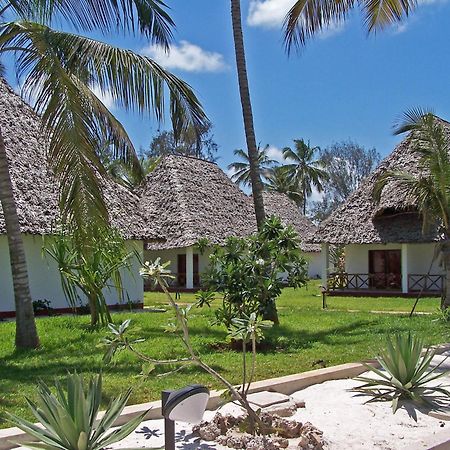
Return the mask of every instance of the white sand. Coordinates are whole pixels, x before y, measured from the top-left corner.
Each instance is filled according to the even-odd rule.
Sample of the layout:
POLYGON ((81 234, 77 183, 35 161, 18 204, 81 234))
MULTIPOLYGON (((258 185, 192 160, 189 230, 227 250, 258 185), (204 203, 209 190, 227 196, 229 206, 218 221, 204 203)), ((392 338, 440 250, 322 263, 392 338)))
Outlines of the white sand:
MULTIPOLYGON (((383 402, 364 404, 367 398, 359 396, 348 390, 362 383, 347 379, 326 382, 309 387, 291 395, 297 400, 305 400, 306 407, 297 411, 293 418, 301 422, 308 421, 324 432, 324 437, 329 444, 327 448, 334 450, 369 449, 398 450, 412 450, 427 449, 449 440, 448 446, 450 450, 450 421, 445 422, 422 413, 416 409, 417 423, 412 419, 403 407, 393 415, 390 403, 383 402)), ((145 421, 132 435, 112 448, 156 448, 164 446, 164 429, 163 420, 145 421)), ((222 450, 226 448, 212 442, 202 442, 191 434, 192 425, 176 423, 177 448, 185 450, 222 450)), ((213 416, 215 411, 206 411, 204 419, 209 421, 213 416)), ((444 377, 441 382, 450 385, 450 378, 444 377)), ((447 370, 450 365, 450 359, 445 364, 447 370)), ((436 362, 440 361, 443 357, 436 357, 436 362)))

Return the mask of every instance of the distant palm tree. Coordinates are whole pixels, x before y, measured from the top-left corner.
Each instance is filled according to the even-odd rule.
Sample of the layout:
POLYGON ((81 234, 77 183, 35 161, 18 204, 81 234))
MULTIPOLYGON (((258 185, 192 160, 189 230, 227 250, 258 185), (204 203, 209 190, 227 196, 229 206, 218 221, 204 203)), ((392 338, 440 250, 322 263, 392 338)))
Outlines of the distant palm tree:
POLYGON ((247 147, 247 158, 249 166, 249 176, 251 183, 256 220, 258 229, 260 230, 265 220, 265 213, 262 193, 264 188, 261 177, 258 149, 256 142, 250 93, 247 73, 244 42, 242 30, 242 26, 241 7, 240 0, 231 0, 231 12, 232 24, 238 80, 241 104, 243 116, 247 147))
POLYGON ((289 52, 293 47, 298 47, 305 45, 306 41, 322 30, 330 26, 343 21, 348 17, 352 9, 359 7, 364 18, 364 23, 369 33, 381 30, 396 22, 400 22, 414 10, 418 3, 417 0, 366 0, 357 2, 353 1, 329 0, 325 0, 320 2, 315 0, 297 0, 292 7, 285 18, 284 27, 285 43, 289 52))
POLYGON ((312 189, 314 186, 319 193, 323 191, 323 187, 322 183, 328 179, 328 176, 320 159, 315 159, 316 153, 320 150, 319 147, 312 147, 302 139, 294 140, 295 148, 293 151, 290 147, 283 148, 283 155, 288 163, 284 166, 289 178, 298 185, 302 194, 302 206, 303 214, 306 214, 306 209, 307 199, 312 193, 312 189))
MULTIPOLYGON (((191 125, 200 126, 206 119, 198 100, 188 85, 148 58, 83 36, 52 29, 50 25, 58 20, 63 20, 75 29, 90 32, 141 32, 152 42, 168 49, 172 34, 173 22, 167 13, 163 0, 98 0, 94 1, 50 0, 0 0, 0 13, 8 9, 8 16, 16 19, 10 22, 0 21, 0 56, 7 52, 16 58, 17 77, 24 80, 23 91, 36 99, 35 108, 40 115, 43 137, 48 143, 48 161, 60 184, 60 204, 62 220, 78 233, 81 246, 99 226, 108 224, 108 215, 100 184, 100 177, 106 173, 97 155, 98 144, 109 138, 115 156, 140 170, 133 145, 122 125, 93 92, 92 86, 96 85, 103 93, 109 91, 117 103, 125 109, 154 114, 158 121, 164 118, 166 88, 169 93, 173 127, 177 135, 191 125)), ((5 145, 0 126, 0 197, 7 231, 16 309, 16 346, 31 348, 39 345, 34 319, 25 254, 13 192, 5 145)))
POLYGON ((285 166, 277 166, 272 169, 268 175, 266 180, 265 186, 268 191, 284 193, 286 195, 297 204, 298 208, 303 205, 303 193, 299 187, 298 183, 289 176, 285 166))
POLYGON ((443 127, 441 121, 428 111, 417 109, 405 113, 404 121, 397 129, 395 133, 400 134, 406 132, 412 132, 412 147, 419 159, 419 173, 413 173, 402 170, 394 171, 387 171, 380 176, 374 187, 374 199, 379 202, 383 191, 387 184, 391 182, 399 183, 402 188, 406 190, 417 206, 422 216, 424 232, 431 223, 438 223, 441 227, 442 238, 441 249, 442 259, 446 273, 446 279, 442 307, 446 308, 450 307, 450 138, 447 131, 443 127))
MULTIPOLYGON (((251 169, 249 157, 245 151, 241 149, 234 150, 234 155, 240 158, 242 160, 231 163, 228 167, 229 170, 233 170, 234 172, 231 178, 236 184, 244 186, 252 186, 251 169)), ((258 153, 257 164, 259 173, 264 177, 267 178, 270 174, 271 167, 277 162, 270 158, 267 153, 269 146, 267 145, 262 151, 258 145, 258 153)))

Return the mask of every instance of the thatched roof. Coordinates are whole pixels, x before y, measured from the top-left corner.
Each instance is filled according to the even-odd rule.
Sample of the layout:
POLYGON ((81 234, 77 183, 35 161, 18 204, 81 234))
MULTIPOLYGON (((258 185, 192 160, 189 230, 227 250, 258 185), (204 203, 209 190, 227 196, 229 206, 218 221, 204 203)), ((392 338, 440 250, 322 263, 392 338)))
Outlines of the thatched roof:
MULTIPOLYGON (((0 127, 5 143, 16 203, 22 232, 33 234, 51 234, 58 219, 58 185, 46 163, 46 144, 41 137, 40 124, 40 118, 34 112, 12 89, 4 79, 0 78, 0 127)), ((144 215, 139 205, 139 198, 123 187, 111 181, 107 181, 104 185, 104 193, 110 214, 112 224, 118 228, 126 238, 144 238, 154 233, 147 229, 144 215)), ((0 234, 6 233, 3 213, 0 205, 0 234)))
POLYGON ((276 192, 264 192, 263 197, 266 216, 274 215, 280 218, 280 219, 284 225, 292 225, 297 232, 301 239, 301 246, 303 251, 308 252, 319 252, 321 249, 320 245, 308 243, 304 242, 314 237, 314 236, 317 231, 317 227, 306 217, 302 214, 296 204, 284 194, 276 192))
MULTIPOLYGON (((437 227, 432 227, 424 234, 422 230, 422 219, 414 202, 397 182, 389 182, 384 189, 379 204, 374 201, 372 194, 374 185, 379 176, 387 170, 401 170, 414 174, 419 172, 418 155, 413 150, 412 145, 413 136, 409 135, 399 144, 389 156, 384 159, 376 169, 347 200, 322 223, 312 242, 326 242, 332 244, 350 244, 393 243, 415 243, 432 242, 438 240, 437 227)), ((450 130, 449 122, 442 121, 442 124, 450 130)))
MULTIPOLYGON (((216 164, 195 158, 183 156, 167 156, 161 160, 155 171, 149 174, 145 183, 138 192, 141 197, 141 204, 164 235, 157 239, 148 239, 147 248, 153 250, 185 247, 195 245, 200 238, 206 238, 214 244, 223 244, 226 238, 231 236, 242 237, 247 236, 256 231, 256 222, 254 214, 252 200, 241 191, 216 164)), ((295 204, 282 194, 264 193, 267 214, 276 214, 286 224, 292 224, 302 237, 313 230, 314 226, 301 215, 295 204)), ((320 251, 317 245, 305 245, 305 251, 320 251)))

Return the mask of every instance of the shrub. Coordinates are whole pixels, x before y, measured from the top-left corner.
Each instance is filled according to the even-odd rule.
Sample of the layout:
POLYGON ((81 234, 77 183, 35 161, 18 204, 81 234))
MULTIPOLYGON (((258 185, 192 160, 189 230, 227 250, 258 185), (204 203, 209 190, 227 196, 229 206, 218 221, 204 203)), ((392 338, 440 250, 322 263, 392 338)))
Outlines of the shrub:
POLYGON ((379 376, 379 378, 359 377, 354 379, 366 383, 354 389, 354 390, 374 397, 368 402, 388 400, 392 400, 392 407, 394 414, 399 407, 399 400, 410 400, 420 403, 429 403, 426 397, 431 394, 437 393, 450 397, 450 392, 445 389, 446 385, 430 386, 429 383, 449 373, 437 371, 445 359, 431 369, 430 365, 433 358, 436 354, 436 350, 429 348, 424 351, 423 340, 409 333, 405 335, 396 335, 393 340, 387 338, 387 346, 377 359, 384 371, 366 364, 367 368, 379 376))
POLYGON ((38 386, 38 399, 36 404, 27 399, 28 404, 33 414, 41 424, 43 428, 15 415, 7 413, 8 419, 19 428, 37 440, 37 443, 23 443, 24 447, 37 450, 50 449, 77 450, 101 450, 131 434, 142 421, 146 412, 138 416, 114 431, 110 430, 126 405, 131 393, 131 388, 126 393, 111 401, 104 415, 98 422, 96 421, 102 397, 102 375, 90 379, 87 388, 81 375, 74 373, 67 376, 66 393, 60 383, 56 382, 56 394, 52 393, 47 385, 41 382, 38 386))

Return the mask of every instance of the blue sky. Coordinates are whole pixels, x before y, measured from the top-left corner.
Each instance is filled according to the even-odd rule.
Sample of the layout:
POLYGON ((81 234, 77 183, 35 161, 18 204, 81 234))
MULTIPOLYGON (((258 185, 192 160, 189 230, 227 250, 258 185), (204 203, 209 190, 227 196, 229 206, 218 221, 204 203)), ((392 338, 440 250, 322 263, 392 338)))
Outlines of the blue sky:
MULTIPOLYGON (((271 144, 275 156, 278 149, 291 144, 293 138, 303 138, 323 147, 337 141, 352 139, 366 147, 375 147, 383 156, 390 152, 399 138, 392 136, 392 124, 405 109, 416 106, 431 106, 439 116, 450 119, 450 47, 449 42, 450 4, 443 0, 424 0, 408 21, 367 38, 359 13, 355 12, 345 24, 337 24, 314 40, 298 55, 287 56, 283 48, 280 22, 293 0, 242 0, 242 5, 248 67, 257 139, 262 145, 271 144)), ((219 146, 220 165, 225 168, 233 159, 233 149, 245 147, 245 143, 236 77, 229 6, 229 0, 167 0, 177 27, 173 50, 168 56, 142 39, 118 36, 104 39, 113 44, 132 49, 153 57, 193 86, 214 126, 215 139, 219 146)), ((115 113, 123 122, 137 148, 147 147, 159 124, 120 110, 107 98, 115 113)))

